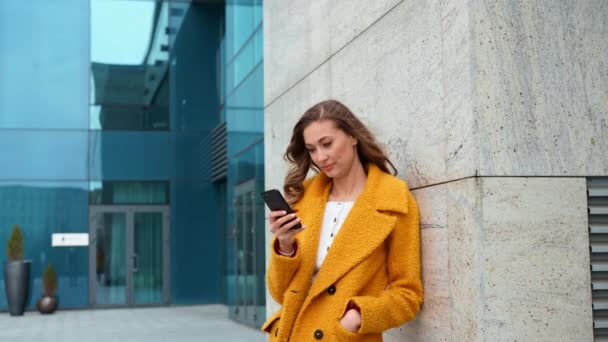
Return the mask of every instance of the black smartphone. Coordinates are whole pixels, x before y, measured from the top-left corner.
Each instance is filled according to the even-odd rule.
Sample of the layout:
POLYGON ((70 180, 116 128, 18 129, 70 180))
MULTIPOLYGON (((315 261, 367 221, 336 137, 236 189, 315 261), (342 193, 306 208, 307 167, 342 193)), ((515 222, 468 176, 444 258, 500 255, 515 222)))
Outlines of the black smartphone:
MULTIPOLYGON (((294 213, 293 209, 289 205, 285 199, 282 195, 279 190, 275 189, 270 189, 272 190, 265 191, 260 194, 262 198, 268 207, 272 211, 281 211, 281 210, 285 211, 289 214, 294 213)), ((290 228, 290 230, 302 228, 301 223, 297 223, 294 227, 290 228)))

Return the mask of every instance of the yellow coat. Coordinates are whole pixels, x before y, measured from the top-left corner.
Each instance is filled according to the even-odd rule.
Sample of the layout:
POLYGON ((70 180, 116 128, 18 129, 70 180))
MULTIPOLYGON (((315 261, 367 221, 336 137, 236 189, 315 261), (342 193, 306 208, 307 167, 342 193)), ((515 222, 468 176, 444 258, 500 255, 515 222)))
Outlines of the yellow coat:
POLYGON ((276 238, 272 240, 270 261, 267 273, 267 284, 271 295, 283 307, 270 317, 261 329, 269 333, 269 341, 289 341, 294 342, 317 341, 382 341, 382 332, 413 319, 419 310, 423 299, 423 291, 420 276, 420 240, 418 207, 405 182, 382 171, 370 163, 365 188, 354 204, 333 243, 313 284, 311 280, 315 266, 323 216, 332 181, 322 173, 306 181, 304 196, 292 206, 307 228, 296 236, 297 251, 294 257, 287 257, 277 254, 274 249, 276 238), (361 309, 362 322, 359 331, 355 333, 345 330, 339 323, 350 300, 361 309))

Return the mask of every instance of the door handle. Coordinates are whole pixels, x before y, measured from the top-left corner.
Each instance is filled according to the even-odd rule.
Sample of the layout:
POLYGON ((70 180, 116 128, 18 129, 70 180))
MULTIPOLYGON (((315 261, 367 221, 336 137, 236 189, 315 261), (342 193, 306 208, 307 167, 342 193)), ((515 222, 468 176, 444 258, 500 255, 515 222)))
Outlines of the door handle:
POLYGON ((136 272, 138 272, 138 255, 134 253, 132 255, 132 263, 133 267, 132 271, 135 273, 136 272))

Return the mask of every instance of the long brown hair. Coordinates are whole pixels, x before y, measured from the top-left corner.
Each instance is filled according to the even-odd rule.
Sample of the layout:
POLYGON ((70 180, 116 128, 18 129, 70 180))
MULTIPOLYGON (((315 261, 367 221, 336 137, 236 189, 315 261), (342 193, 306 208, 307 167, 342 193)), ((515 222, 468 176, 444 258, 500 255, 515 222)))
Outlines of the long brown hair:
POLYGON ((284 192, 289 203, 297 202, 301 197, 304 191, 303 183, 310 168, 317 172, 321 171, 312 161, 305 145, 303 134, 304 129, 313 122, 323 120, 330 120, 334 122, 336 127, 357 140, 357 154, 364 168, 369 163, 373 163, 383 171, 390 174, 397 175, 397 170, 378 143, 375 137, 359 119, 343 104, 335 100, 326 100, 315 105, 305 112, 294 127, 290 142, 283 157, 291 164, 288 174, 285 179, 284 192), (388 166, 392 167, 392 172, 388 170, 388 166))

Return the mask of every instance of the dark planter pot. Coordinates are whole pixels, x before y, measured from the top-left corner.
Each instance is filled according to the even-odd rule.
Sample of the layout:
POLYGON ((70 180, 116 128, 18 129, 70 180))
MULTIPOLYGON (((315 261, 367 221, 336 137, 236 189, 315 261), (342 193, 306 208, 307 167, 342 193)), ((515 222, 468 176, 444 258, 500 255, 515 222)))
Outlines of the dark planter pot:
POLYGON ((56 298, 57 297, 44 295, 37 301, 37 305, 38 309, 41 314, 51 314, 57 309, 58 303, 58 299, 56 298))
POLYGON ((11 316, 19 316, 23 315, 29 293, 30 265, 32 261, 11 261, 5 262, 4 273, 5 289, 8 305, 9 312, 11 316))

